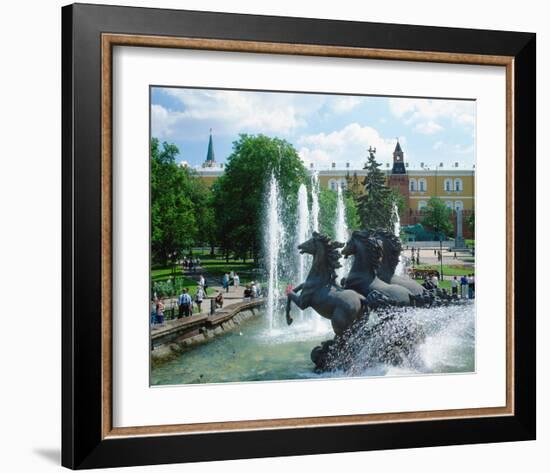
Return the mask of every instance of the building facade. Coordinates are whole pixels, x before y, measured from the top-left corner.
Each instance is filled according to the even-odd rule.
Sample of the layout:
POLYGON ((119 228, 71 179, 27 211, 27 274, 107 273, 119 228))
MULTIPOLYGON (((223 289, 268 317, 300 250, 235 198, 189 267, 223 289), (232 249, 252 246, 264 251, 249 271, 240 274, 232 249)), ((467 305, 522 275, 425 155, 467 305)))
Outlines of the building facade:
MULTIPOLYGON (((453 212, 453 219, 456 227, 456 211, 461 210, 463 214, 463 234, 465 238, 471 238, 474 234, 467 223, 470 215, 475 211, 475 165, 469 168, 462 165, 458 162, 448 162, 442 161, 436 165, 425 165, 421 163, 417 166, 412 166, 406 161, 405 155, 398 140, 393 155, 393 162, 390 168, 389 162, 382 170, 386 176, 388 186, 397 190, 404 197, 404 210, 400 216, 401 225, 410 225, 420 223, 423 217, 423 211, 431 197, 439 197, 453 212)), ((346 188, 350 178, 357 176, 361 184, 367 171, 363 169, 352 169, 349 162, 344 164, 333 162, 327 167, 320 168, 310 163, 309 170, 311 174, 317 173, 321 187, 337 191, 338 187, 346 188)), ((214 156, 212 138, 210 134, 207 157, 202 167, 196 170, 209 187, 224 171, 224 166, 208 159, 210 155, 214 156)))

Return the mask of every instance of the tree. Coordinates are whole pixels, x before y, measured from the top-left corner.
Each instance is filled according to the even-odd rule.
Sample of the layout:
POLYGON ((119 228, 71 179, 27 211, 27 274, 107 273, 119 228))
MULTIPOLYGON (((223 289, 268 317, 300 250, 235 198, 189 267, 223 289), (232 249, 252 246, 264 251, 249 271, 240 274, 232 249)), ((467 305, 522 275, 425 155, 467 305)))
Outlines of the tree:
POLYGON ((348 172, 346 177, 347 185, 345 193, 347 197, 348 196, 356 200, 360 198, 363 193, 363 190, 356 171, 351 177, 348 172))
POLYGON ((444 202, 439 198, 434 196, 428 202, 427 206, 424 210, 424 215, 422 220, 422 224, 430 228, 435 232, 441 234, 446 237, 452 234, 454 230, 452 219, 452 210, 446 206, 444 202))
POLYGON ((175 145, 164 142, 160 145, 159 140, 154 137, 151 141, 151 248, 153 264, 165 264, 179 255, 186 249, 190 249, 200 240, 207 237, 209 225, 208 206, 208 190, 205 185, 192 170, 176 163, 176 157, 180 152, 175 145))
MULTIPOLYGON (((319 222, 319 231, 333 239, 335 238, 335 229, 337 202, 337 193, 333 190, 326 188, 321 188, 319 195, 319 205, 320 209, 319 222)), ((361 225, 357 209, 356 203, 352 197, 344 195, 344 199, 346 222, 348 229, 352 231, 359 229, 361 225)))
POLYGON ((379 169, 381 165, 376 161, 375 157, 376 149, 369 148, 369 156, 364 168, 368 171, 363 181, 364 193, 358 197, 358 208, 360 220, 364 228, 383 229, 393 231, 396 217, 394 211, 395 197, 390 188, 386 184, 386 179, 384 173, 379 169))
POLYGON ((230 251, 242 259, 249 253, 256 259, 262 246, 263 211, 267 187, 272 174, 277 178, 282 201, 285 205, 285 216, 290 222, 294 219, 298 189, 301 183, 306 183, 307 172, 296 151, 291 144, 278 138, 271 138, 264 135, 252 135, 242 134, 233 144, 233 151, 228 159, 224 174, 214 184, 212 190, 214 195, 213 199, 218 232, 218 239, 228 259, 230 251))

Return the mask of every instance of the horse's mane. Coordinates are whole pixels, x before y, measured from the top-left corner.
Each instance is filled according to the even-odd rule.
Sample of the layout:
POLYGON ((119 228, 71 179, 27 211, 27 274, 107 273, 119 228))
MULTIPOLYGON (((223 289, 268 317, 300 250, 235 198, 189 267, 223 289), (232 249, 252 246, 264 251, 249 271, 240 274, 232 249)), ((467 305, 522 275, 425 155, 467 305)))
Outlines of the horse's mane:
POLYGON ((394 272, 399 262, 399 258, 402 251, 402 247, 401 240, 393 233, 386 230, 378 229, 373 232, 373 236, 382 240, 383 250, 383 257, 387 262, 392 273, 394 272))
POLYGON ((330 277, 331 283, 335 283, 337 277, 336 270, 341 267, 339 260, 341 255, 338 249, 343 247, 344 243, 333 241, 327 236, 317 232, 313 232, 313 238, 324 245, 328 269, 330 272, 330 277))
POLYGON ((365 246, 367 250, 367 254, 368 262, 371 267, 376 270, 380 266, 381 260, 383 254, 383 250, 382 245, 375 234, 375 233, 369 230, 357 230, 352 233, 352 238, 355 238, 365 246))

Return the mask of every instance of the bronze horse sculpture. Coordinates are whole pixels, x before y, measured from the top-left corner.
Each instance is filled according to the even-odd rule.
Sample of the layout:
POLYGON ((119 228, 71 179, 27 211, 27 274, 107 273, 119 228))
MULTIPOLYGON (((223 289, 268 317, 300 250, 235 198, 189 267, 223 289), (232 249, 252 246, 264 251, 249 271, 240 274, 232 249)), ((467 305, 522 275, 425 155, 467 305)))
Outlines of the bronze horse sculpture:
POLYGON ((354 259, 351 269, 345 280, 345 288, 353 290, 364 296, 369 298, 369 303, 377 298, 381 298, 387 305, 407 306, 411 304, 411 300, 414 299, 413 293, 407 288, 401 285, 393 284, 389 284, 377 276, 377 272, 381 264, 383 253, 383 244, 371 231, 365 230, 362 230, 353 232, 351 237, 345 245, 342 251, 342 255, 346 257, 353 255, 354 259))
POLYGON ((302 310, 311 307, 323 317, 330 319, 333 329, 337 336, 340 335, 356 321, 368 313, 366 297, 352 290, 342 288, 336 284, 336 269, 341 266, 339 262, 340 254, 337 248, 341 248, 345 244, 331 241, 327 236, 314 232, 312 237, 298 246, 299 252, 313 255, 313 261, 311 269, 305 281, 288 293, 286 309, 286 319, 289 326, 293 320, 290 315, 291 303, 293 302, 302 310))

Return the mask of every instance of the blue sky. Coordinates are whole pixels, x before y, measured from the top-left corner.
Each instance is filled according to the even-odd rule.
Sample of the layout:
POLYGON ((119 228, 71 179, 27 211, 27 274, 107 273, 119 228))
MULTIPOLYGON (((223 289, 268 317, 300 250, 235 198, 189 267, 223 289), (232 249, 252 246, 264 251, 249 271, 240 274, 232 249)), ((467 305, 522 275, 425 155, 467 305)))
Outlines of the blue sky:
POLYGON ((203 163, 206 155, 209 131, 212 127, 216 161, 222 163, 231 154, 233 141, 238 140, 238 133, 261 134, 280 137, 292 143, 307 167, 312 161, 317 169, 328 168, 333 161, 342 166, 349 161, 351 168, 362 168, 369 146, 377 147, 377 160, 383 163, 391 162, 393 150, 398 137, 405 154, 405 160, 416 168, 422 163, 433 165, 443 162, 446 166, 456 162, 470 170, 475 162, 475 102, 459 100, 380 97, 270 92, 240 91, 162 87, 154 87, 151 91, 151 127, 153 136, 177 145, 180 150, 179 160, 197 166, 203 163))

